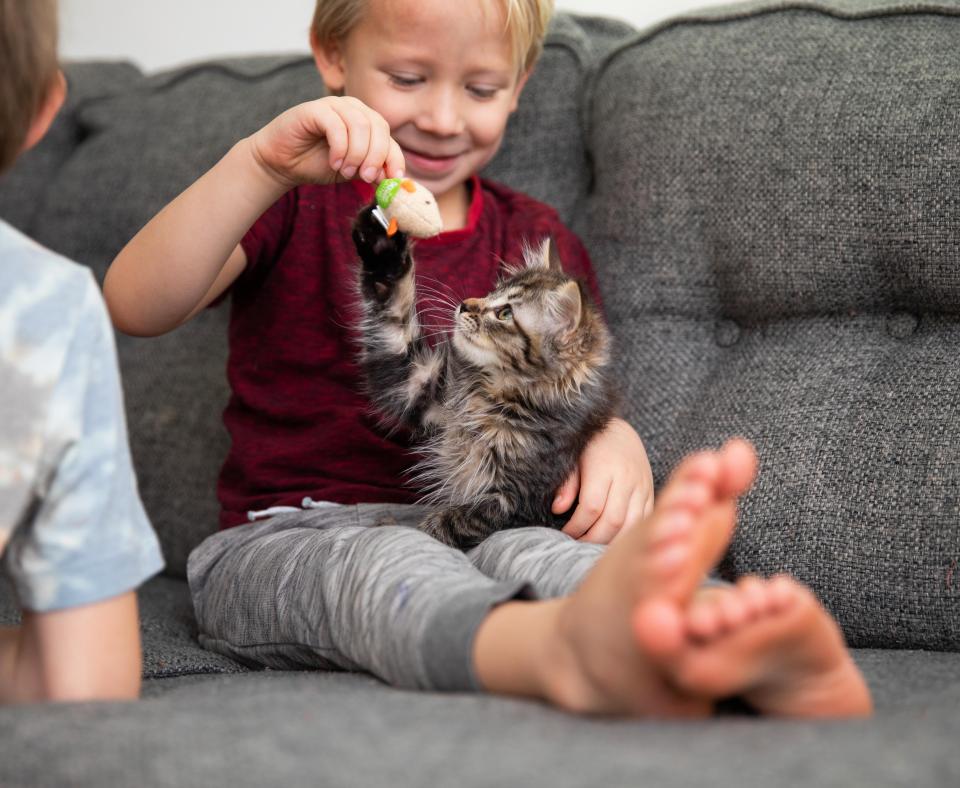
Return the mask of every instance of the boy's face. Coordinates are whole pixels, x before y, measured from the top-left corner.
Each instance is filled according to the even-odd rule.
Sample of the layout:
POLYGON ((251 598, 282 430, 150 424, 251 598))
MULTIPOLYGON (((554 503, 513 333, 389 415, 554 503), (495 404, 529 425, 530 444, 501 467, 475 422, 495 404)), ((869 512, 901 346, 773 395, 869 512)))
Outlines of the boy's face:
POLYGON ((484 11, 480 3, 443 0, 371 0, 361 21, 342 42, 326 47, 314 46, 318 67, 329 89, 355 97, 383 115, 405 156, 406 174, 425 185, 440 198, 455 189, 490 161, 498 149, 510 114, 515 110, 526 76, 519 73, 500 12, 493 7, 484 11))

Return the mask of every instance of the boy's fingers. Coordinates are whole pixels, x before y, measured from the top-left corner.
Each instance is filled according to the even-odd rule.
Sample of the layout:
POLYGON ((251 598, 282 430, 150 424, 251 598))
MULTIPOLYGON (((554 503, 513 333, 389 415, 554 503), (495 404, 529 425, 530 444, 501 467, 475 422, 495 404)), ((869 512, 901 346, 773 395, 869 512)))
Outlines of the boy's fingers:
POLYGON ((575 467, 574 469, 557 491, 551 509, 554 514, 561 514, 569 510, 577 496, 579 490, 580 480, 579 468, 575 467))
POLYGON ((348 103, 337 105, 337 111, 347 128, 347 150, 339 171, 344 178, 351 179, 357 174, 368 153, 371 137, 371 121, 365 113, 348 103))
POLYGON ((599 489, 590 488, 586 485, 581 485, 579 503, 570 520, 562 530, 574 539, 578 539, 586 533, 601 517, 607 500, 611 480, 608 480, 607 484, 599 489))
POLYGON ((385 177, 396 178, 402 178, 405 171, 405 160, 402 150, 397 142, 391 136, 384 171, 385 177))
POLYGON ((374 122, 372 126, 369 145, 366 157, 360 167, 359 174, 362 179, 371 183, 375 181, 383 170, 389 151, 391 138, 389 128, 381 118, 378 122, 374 122))
POLYGON ((307 105, 309 109, 304 113, 302 123, 306 130, 311 136, 325 141, 328 149, 328 159, 330 168, 335 172, 339 169, 346 154, 348 146, 348 130, 343 118, 327 104, 322 101, 317 101, 307 105))
POLYGON ((632 496, 624 497, 614 494, 611 485, 611 492, 608 496, 601 516, 579 540, 587 543, 608 544, 624 526, 632 496))
POLYGON ((647 496, 644 502, 642 519, 645 519, 652 515, 654 508, 656 498, 652 491, 647 496))
MULTIPOLYGON (((638 489, 633 491, 626 512, 623 517, 623 524, 612 533, 604 544, 608 544, 615 538, 624 532, 637 527, 647 518, 646 512, 647 500, 643 490, 638 489)), ((587 536, 592 536, 597 527, 595 525, 592 530, 587 532, 587 536)))

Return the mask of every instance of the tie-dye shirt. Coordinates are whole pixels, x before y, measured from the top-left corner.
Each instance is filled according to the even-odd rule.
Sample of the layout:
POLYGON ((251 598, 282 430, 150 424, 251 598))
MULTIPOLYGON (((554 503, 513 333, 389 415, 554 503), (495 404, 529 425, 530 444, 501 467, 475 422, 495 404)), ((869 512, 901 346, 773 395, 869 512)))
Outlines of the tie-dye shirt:
POLYGON ((90 271, 42 248, 0 220, 0 554, 23 608, 40 612, 93 603, 132 590, 163 567, 160 548, 140 501, 129 450, 113 334, 100 293, 90 271))

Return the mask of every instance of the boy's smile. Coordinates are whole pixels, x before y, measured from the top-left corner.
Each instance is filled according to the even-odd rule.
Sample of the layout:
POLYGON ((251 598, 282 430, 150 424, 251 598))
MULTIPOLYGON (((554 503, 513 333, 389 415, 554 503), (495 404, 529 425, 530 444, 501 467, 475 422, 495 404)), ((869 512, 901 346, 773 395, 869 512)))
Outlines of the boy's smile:
POLYGON ((492 159, 501 143, 509 116, 514 111, 526 77, 516 64, 503 16, 496 3, 451 3, 447 0, 370 0, 364 16, 343 41, 324 45, 313 42, 317 63, 328 89, 358 98, 385 118, 405 157, 406 174, 428 187, 437 197, 446 230, 465 226, 467 207, 466 181, 492 159))

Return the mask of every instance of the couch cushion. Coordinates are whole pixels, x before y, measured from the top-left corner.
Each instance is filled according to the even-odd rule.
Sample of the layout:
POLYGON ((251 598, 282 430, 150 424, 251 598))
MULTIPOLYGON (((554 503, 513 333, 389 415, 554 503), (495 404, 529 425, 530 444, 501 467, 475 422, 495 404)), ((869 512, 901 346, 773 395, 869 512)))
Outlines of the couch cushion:
POLYGON ((247 672, 248 668, 227 657, 201 648, 197 638, 197 627, 187 583, 182 579, 162 576, 148 581, 138 592, 143 654, 143 676, 149 679, 168 678, 183 675, 237 673, 247 672))
MULTIPOLYGON (((177 578, 160 576, 150 580, 138 590, 138 599, 143 657, 143 677, 148 678, 167 678, 185 675, 216 673, 238 673, 248 671, 246 667, 229 658, 201 648, 197 639, 197 628, 187 582, 177 578)), ((19 624, 20 613, 12 587, 4 576, 0 576, 0 627, 19 624)))
POLYGON ((658 482, 683 453, 739 433, 756 442, 762 463, 758 483, 743 505, 742 524, 723 567, 725 574, 789 572, 816 589, 854 644, 960 649, 960 368, 955 361, 960 339, 960 191, 960 138, 954 132, 960 99, 960 9, 954 3, 750 3, 664 24, 621 46, 600 66, 589 111, 597 184, 581 227, 598 266, 618 339, 631 419, 647 442, 658 482))
POLYGON ((462 786, 691 786, 851 786, 956 785, 960 779, 956 745, 960 731, 960 655, 895 652, 857 653, 869 682, 878 688, 876 718, 850 722, 796 722, 738 716, 694 722, 652 720, 641 722, 578 718, 535 703, 476 695, 448 695, 392 690, 371 678, 353 674, 261 672, 239 676, 195 676, 146 682, 142 702, 0 709, 0 739, 4 744, 0 775, 4 785, 407 786, 457 785, 462 786))
MULTIPOLYGON (((221 61, 197 65, 154 76, 78 104, 60 122, 80 142, 60 167, 37 172, 24 165, 23 176, 34 189, 55 173, 41 201, 43 210, 30 218, 28 229, 40 242, 92 267, 100 279, 113 257, 153 214, 218 160, 236 142, 290 106, 322 95, 322 84, 309 57, 221 61)), ((228 443, 220 418, 228 393, 224 376, 227 310, 212 310, 166 337, 148 340, 119 337, 118 348, 123 373, 133 452, 145 505, 161 538, 170 573, 182 575, 189 550, 217 527, 216 479, 228 443)), ((557 16, 547 41, 544 56, 527 88, 519 112, 512 118, 501 153, 490 168, 490 175, 555 203, 567 219, 575 213, 590 181, 579 111, 587 66, 604 49, 631 29, 622 23, 557 16)), ((72 67, 70 74, 79 91, 91 91, 86 82, 103 80, 106 67, 72 67)), ((59 137, 49 143, 56 156, 63 156, 59 137)))

